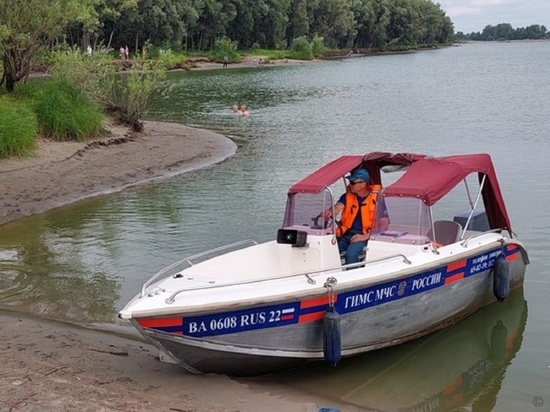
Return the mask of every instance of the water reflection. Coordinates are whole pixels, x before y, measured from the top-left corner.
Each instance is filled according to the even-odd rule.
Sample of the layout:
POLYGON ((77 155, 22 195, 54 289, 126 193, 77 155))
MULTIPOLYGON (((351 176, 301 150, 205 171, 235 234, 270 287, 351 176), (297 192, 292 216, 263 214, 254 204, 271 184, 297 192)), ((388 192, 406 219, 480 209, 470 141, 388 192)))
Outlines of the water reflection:
MULTIPOLYGON (((74 220, 69 211, 64 222, 57 220, 50 221, 46 215, 32 217, 35 222, 41 221, 38 227, 49 226, 49 231, 37 231, 35 225, 28 225, 25 219, 6 224, 7 231, 0 241, 2 252, 0 256, 0 265, 3 275, 0 279, 0 294, 4 309, 8 306, 23 311, 61 319, 82 322, 111 321, 119 286, 117 280, 111 276, 111 268, 106 265, 108 255, 117 252, 103 246, 116 238, 116 229, 108 225, 102 224, 101 238, 96 236, 97 231, 91 231, 88 218, 74 220), (10 233, 17 233, 16 237, 9 236, 10 233)), ((86 216, 85 206, 78 216, 86 216)))
POLYGON ((321 364, 317 366, 291 372, 273 375, 267 378, 350 405, 367 409, 405 412, 446 411, 458 408, 474 411, 488 411, 493 410, 507 368, 520 348, 527 319, 527 306, 522 289, 513 293, 502 303, 495 303, 453 326, 423 338, 388 349, 371 352, 355 358, 346 358, 334 368, 321 364))

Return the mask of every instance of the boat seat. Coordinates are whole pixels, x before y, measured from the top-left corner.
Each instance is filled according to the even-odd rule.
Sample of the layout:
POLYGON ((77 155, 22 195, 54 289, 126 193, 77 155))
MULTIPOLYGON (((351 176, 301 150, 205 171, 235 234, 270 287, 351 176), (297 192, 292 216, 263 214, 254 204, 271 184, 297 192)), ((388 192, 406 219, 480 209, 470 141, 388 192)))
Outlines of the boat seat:
POLYGON ((460 224, 454 221, 446 220, 440 220, 434 222, 435 239, 434 237, 434 233, 431 228, 426 235, 433 241, 436 241, 439 245, 445 246, 456 242, 460 239, 462 228, 460 224))

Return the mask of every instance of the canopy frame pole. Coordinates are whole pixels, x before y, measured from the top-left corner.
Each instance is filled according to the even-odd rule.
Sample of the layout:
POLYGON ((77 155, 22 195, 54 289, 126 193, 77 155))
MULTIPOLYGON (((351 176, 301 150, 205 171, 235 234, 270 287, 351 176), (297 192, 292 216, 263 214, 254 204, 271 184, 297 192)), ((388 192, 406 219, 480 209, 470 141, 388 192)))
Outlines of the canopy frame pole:
POLYGON ((485 174, 484 174, 481 182, 479 190, 476 197, 475 202, 465 224, 461 235, 460 240, 463 240, 464 236, 475 211, 479 202, 486 179, 487 175, 485 174))
POLYGON ((441 253, 438 251, 437 244, 437 235, 435 231, 435 228, 433 214, 432 206, 429 206, 429 210, 430 218, 431 228, 433 239, 433 245, 432 249, 433 253, 438 255, 441 253))
POLYGON ((334 246, 337 242, 336 227, 337 226, 334 205, 335 207, 335 199, 332 191, 329 187, 325 187, 325 191, 328 192, 331 200, 331 206, 332 224, 332 228, 333 234, 331 242, 334 246))
POLYGON ((472 200, 471 194, 469 188, 469 186, 466 177, 464 178, 464 182, 468 198, 471 209, 474 209, 474 204, 472 200))

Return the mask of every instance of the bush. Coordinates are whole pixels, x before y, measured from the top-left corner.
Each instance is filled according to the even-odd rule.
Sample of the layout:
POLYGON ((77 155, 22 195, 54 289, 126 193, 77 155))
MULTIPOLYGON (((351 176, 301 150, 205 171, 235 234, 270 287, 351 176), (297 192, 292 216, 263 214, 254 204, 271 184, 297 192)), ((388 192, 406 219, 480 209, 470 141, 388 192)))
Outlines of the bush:
POLYGON ((36 113, 40 130, 42 134, 55 140, 71 140, 82 141, 98 135, 102 129, 103 114, 99 107, 91 101, 89 97, 65 78, 61 77, 41 84, 36 89, 34 95, 34 109, 36 113))
POLYGON ((238 43, 237 41, 232 41, 229 39, 225 37, 222 38, 215 41, 215 51, 223 52, 226 53, 230 54, 232 53, 236 53, 237 49, 238 43))
POLYGON ((324 39, 323 37, 315 36, 312 41, 311 43, 311 47, 313 56, 318 58, 322 58, 326 49, 324 45, 324 39))
MULTIPOLYGON (((151 97, 154 91, 160 88, 159 86, 165 78, 165 71, 159 62, 143 60, 134 60, 132 67, 124 76, 117 76, 113 87, 107 96, 109 102, 106 106, 118 115, 120 121, 130 126, 133 131, 139 132, 143 130, 143 123, 141 119, 143 112, 148 106, 151 97)), ((164 94, 169 92, 169 89, 161 87, 160 92, 164 94)))
POLYGON ((78 49, 66 50, 51 53, 49 57, 50 69, 55 77, 67 79, 71 83, 75 85, 86 93, 94 102, 103 106, 105 105, 105 96, 106 90, 112 89, 119 66, 112 64, 112 58, 107 49, 101 47, 96 49, 91 57, 81 53, 78 49))
POLYGON ((186 58, 182 55, 175 54, 171 49, 164 50, 166 49, 158 49, 158 58, 159 64, 163 67, 168 70, 173 69, 185 67, 184 66, 186 58))
POLYGON ((36 116, 29 107, 8 97, 0 97, 0 157, 19 156, 30 154, 36 145, 37 131, 38 129, 36 116))
POLYGON ((293 58, 305 60, 309 60, 313 59, 312 46, 306 37, 302 36, 297 38, 293 41, 292 49, 293 53, 293 58))
POLYGON ((229 62, 240 62, 242 59, 240 55, 237 51, 238 43, 237 41, 232 41, 225 37, 220 39, 216 40, 214 50, 209 54, 209 58, 214 61, 221 63, 224 61, 224 57, 227 56, 229 62))
POLYGON ((161 64, 162 62, 150 61, 139 58, 131 60, 131 66, 122 74, 115 74, 115 65, 111 64, 112 60, 108 54, 108 50, 97 50, 91 58, 82 56, 78 51, 67 51, 59 54, 52 67, 52 72, 61 78, 68 79, 70 83, 74 84, 85 91, 92 100, 118 116, 119 120, 131 127, 133 131, 141 131, 144 123, 139 119, 147 106, 152 93, 165 77, 165 69, 161 64))

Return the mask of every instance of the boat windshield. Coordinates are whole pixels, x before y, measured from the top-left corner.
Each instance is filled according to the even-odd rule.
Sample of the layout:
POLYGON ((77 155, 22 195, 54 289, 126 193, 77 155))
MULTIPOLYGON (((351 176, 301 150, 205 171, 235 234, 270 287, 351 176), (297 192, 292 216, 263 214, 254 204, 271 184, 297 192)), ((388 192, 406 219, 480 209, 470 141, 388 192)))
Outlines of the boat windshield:
POLYGON ((375 240, 398 243, 421 244, 429 243, 431 238, 427 237, 431 227, 431 219, 429 207, 418 198, 382 196, 378 203, 370 239, 375 240))
POLYGON ((329 208, 333 203, 331 194, 329 190, 325 190, 320 193, 293 193, 288 196, 283 226, 284 229, 292 229, 304 231, 310 234, 319 235, 324 235, 333 233, 333 227, 332 222, 326 222, 323 218, 323 211, 329 208))

